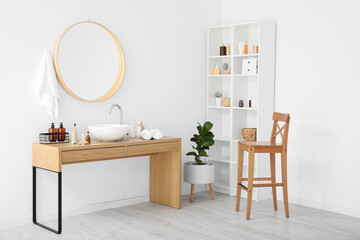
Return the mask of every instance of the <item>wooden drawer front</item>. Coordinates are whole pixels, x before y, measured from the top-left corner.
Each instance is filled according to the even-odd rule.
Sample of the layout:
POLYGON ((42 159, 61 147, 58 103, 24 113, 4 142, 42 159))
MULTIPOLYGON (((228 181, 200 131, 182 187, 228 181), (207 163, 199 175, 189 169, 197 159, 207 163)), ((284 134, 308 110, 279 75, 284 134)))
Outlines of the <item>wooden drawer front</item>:
POLYGON ((127 155, 135 155, 148 154, 160 152, 175 151, 179 150, 179 143, 177 142, 169 142, 167 143, 145 144, 143 145, 128 146, 127 153, 127 155))
POLYGON ((71 163, 83 162, 100 160, 113 159, 119 158, 125 156, 125 147, 113 147, 109 148, 89 149, 84 150, 80 150, 66 151, 62 152, 62 164, 71 163))

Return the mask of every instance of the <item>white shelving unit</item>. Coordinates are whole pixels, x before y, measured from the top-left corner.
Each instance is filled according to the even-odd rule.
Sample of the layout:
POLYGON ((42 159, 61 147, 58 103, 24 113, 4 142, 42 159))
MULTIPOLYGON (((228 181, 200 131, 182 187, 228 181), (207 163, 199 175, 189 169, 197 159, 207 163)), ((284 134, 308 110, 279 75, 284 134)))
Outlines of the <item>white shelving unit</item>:
MULTIPOLYGON (((215 181, 213 185, 215 191, 232 195, 236 195, 237 170, 237 161, 238 155, 237 142, 243 140, 241 133, 241 128, 253 127, 257 127, 257 141, 269 141, 272 125, 272 114, 274 110, 274 80, 275 58, 275 23, 259 21, 261 22, 253 22, 213 27, 208 28, 207 74, 207 119, 214 124, 213 131, 215 135, 215 145, 210 148, 209 155, 209 160, 215 163, 215 181), (246 75, 242 73, 242 60, 250 57, 258 59, 258 72, 254 75, 246 75), (221 91, 224 97, 231 98, 231 107, 217 107, 215 103, 215 92, 221 91), (230 66, 231 74, 217 75, 213 75, 213 71, 217 65, 221 68, 225 62, 230 66), (226 56, 219 56, 219 47, 223 44, 227 45, 229 42, 232 55, 226 56), (248 41, 248 54, 239 54, 238 41, 248 41), (254 97, 258 102, 257 108, 248 108, 248 100, 254 97), (259 45, 259 53, 253 53, 253 45, 259 45), (239 100, 244 100, 245 107, 238 107, 239 100)), ((269 161, 258 163, 261 158, 268 158, 268 156, 256 156, 255 167, 255 176, 270 176, 269 161)), ((264 199, 271 196, 269 191, 262 188, 254 190, 253 199, 258 200, 264 199)), ((244 164, 244 178, 248 175, 247 163, 248 159, 245 153, 244 164)), ((242 196, 246 197, 244 191, 242 196)))

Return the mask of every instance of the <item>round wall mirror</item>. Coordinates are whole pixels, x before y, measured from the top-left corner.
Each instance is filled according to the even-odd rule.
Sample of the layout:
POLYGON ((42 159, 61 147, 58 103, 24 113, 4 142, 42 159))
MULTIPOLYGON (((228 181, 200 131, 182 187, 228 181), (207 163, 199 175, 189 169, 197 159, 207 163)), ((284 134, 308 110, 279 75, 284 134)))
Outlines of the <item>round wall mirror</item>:
POLYGON ((74 24, 65 30, 61 35, 57 42, 54 54, 54 65, 56 74, 59 82, 66 92, 75 98, 82 101, 95 102, 103 101, 114 95, 121 85, 125 74, 125 58, 120 44, 112 32, 105 27, 95 22, 88 21, 74 24))

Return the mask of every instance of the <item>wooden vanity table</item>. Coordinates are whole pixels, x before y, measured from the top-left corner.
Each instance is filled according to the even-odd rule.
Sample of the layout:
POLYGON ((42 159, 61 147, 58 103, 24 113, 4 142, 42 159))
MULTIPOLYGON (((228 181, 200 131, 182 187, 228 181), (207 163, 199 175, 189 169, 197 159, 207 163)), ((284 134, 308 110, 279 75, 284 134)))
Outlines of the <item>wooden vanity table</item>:
POLYGON ((83 146, 66 143, 62 144, 33 144, 33 220, 34 224, 38 225, 55 233, 60 234, 62 230, 62 165, 66 164, 83 163, 97 161, 144 156, 150 155, 150 201, 176 208, 181 208, 181 138, 177 138, 165 137, 160 140, 143 140, 140 138, 125 137, 122 141, 116 142, 96 142, 83 146), (37 168, 50 171, 58 174, 58 229, 57 231, 36 221, 36 172, 37 168))

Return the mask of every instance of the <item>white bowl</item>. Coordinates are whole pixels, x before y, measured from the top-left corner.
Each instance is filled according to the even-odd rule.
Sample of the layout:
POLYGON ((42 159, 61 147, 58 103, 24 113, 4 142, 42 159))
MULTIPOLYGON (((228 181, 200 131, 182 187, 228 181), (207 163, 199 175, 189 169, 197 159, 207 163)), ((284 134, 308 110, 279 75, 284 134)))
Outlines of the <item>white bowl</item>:
POLYGON ((88 128, 90 133, 95 139, 103 141, 116 141, 122 139, 125 135, 129 133, 130 129, 130 125, 120 124, 94 124, 96 125, 92 125, 88 126, 88 128))

